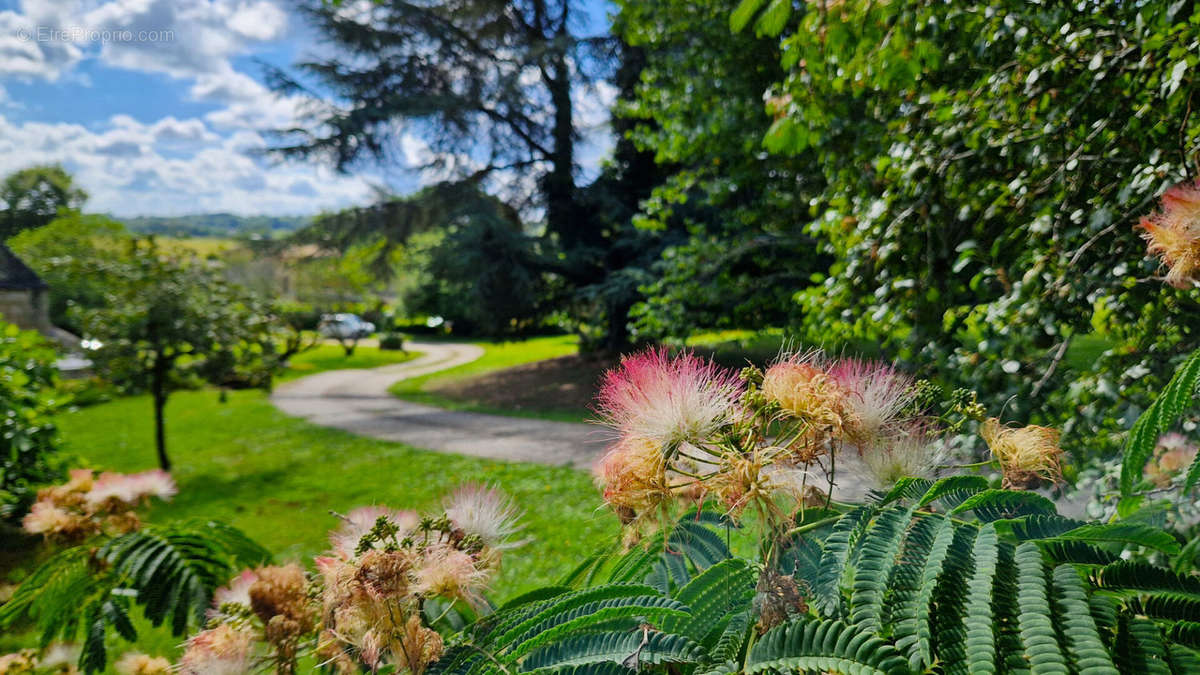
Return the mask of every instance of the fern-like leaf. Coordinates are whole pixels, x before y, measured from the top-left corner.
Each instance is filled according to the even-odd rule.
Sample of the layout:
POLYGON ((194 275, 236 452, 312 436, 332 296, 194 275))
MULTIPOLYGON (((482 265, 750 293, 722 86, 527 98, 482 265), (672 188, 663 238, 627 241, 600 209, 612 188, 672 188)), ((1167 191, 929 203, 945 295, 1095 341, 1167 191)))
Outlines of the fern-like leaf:
POLYGON ((1138 523, 1126 522, 1114 523, 1089 523, 1055 536, 1054 540, 1065 541, 1079 541, 1089 543, 1110 543, 1151 548, 1170 555, 1178 554, 1181 547, 1174 537, 1168 532, 1162 529, 1138 523))
POLYGON ((138 602, 143 605, 146 617, 156 626, 169 620, 173 635, 186 634, 190 618, 201 623, 215 589, 226 582, 238 568, 264 563, 270 554, 233 528, 215 523, 201 521, 141 530, 118 537, 105 544, 98 555, 112 566, 112 573, 128 588, 137 594, 138 602))
MULTIPOLYGON (((1141 481, 1145 465, 1153 453, 1159 435, 1176 422, 1192 399, 1200 379, 1200 350, 1196 350, 1184 361, 1159 396, 1134 424, 1124 452, 1120 481, 1120 489, 1123 496, 1131 496, 1141 481)), ((1185 489, 1190 489, 1200 477, 1200 470, 1196 470, 1196 461, 1188 473, 1185 489)))
POLYGON ((635 630, 579 635, 544 647, 532 653, 522 664, 522 672, 549 673, 564 668, 611 662, 636 670, 640 664, 679 663, 693 663, 704 659, 704 649, 684 636, 650 631, 635 630))
POLYGON ((993 590, 999 558, 999 544, 995 528, 989 523, 979 529, 973 550, 975 570, 968 584, 968 595, 966 601, 967 614, 965 622, 968 669, 971 674, 997 672, 996 626, 994 621, 993 590))
POLYGON ((1061 609, 1058 617, 1062 622, 1062 632, 1065 637, 1068 654, 1080 675, 1117 675, 1118 672, 1102 639, 1089 607, 1086 591, 1078 572, 1071 565, 1060 565, 1053 570, 1053 582, 1056 598, 1061 609))
POLYGON ((996 489, 989 489, 972 495, 950 511, 951 515, 972 511, 980 520, 986 522, 1036 514, 1056 514, 1056 507, 1052 501, 1034 492, 996 489))
POLYGON ((658 595, 655 589, 644 585, 624 584, 612 584, 559 595, 548 600, 531 604, 513 613, 499 622, 495 626, 483 640, 498 649, 510 646, 533 627, 557 616, 561 616, 582 607, 609 600, 625 598, 639 598, 658 595))
POLYGON ((1047 585, 1046 567, 1040 550, 1036 544, 1025 542, 1018 546, 1015 555, 1018 577, 1019 626, 1022 646, 1034 673, 1068 673, 1067 663, 1058 641, 1047 585))
POLYGON ((1092 571, 1091 582, 1096 588, 1113 591, 1131 590, 1148 591, 1175 591, 1200 595, 1200 578, 1193 576, 1179 573, 1143 562, 1122 560, 1092 571))
POLYGON ((1200 596, 1169 592, 1145 595, 1138 595, 1127 600, 1125 604, 1126 609, 1132 613, 1149 617, 1174 621, 1200 622, 1200 596))
POLYGON ((1200 673, 1200 654, 1195 650, 1191 648, 1176 644, 1167 644, 1168 660, 1172 673, 1179 675, 1195 673, 1200 673))
POLYGON ((866 527, 873 512, 872 508, 864 506, 854 509, 839 520, 826 540, 822 553, 821 566, 814 591, 814 599, 819 608, 827 615, 836 613, 840 607, 841 597, 840 584, 848 566, 846 564, 852 547, 866 527))
POLYGON ((850 599, 850 623, 865 631, 880 632, 883 627, 883 607, 885 592, 889 585, 903 537, 910 522, 915 506, 907 509, 891 508, 883 511, 872 523, 863 536, 861 551, 855 571, 852 592, 850 599))
POLYGON ((664 618, 661 628, 665 632, 680 634, 701 642, 709 635, 722 629, 724 620, 739 608, 747 605, 754 595, 755 572, 745 561, 738 559, 729 559, 711 567, 695 577, 675 594, 674 599, 690 608, 690 614, 682 617, 672 616, 664 618))
POLYGON ((1148 619, 1123 614, 1120 619, 1119 629, 1115 642, 1116 662, 1122 672, 1143 675, 1171 675, 1171 670, 1167 663, 1167 650, 1160 630, 1156 624, 1148 619))
POLYGON ((1178 621, 1171 626, 1169 634, 1171 641, 1179 643, 1195 648, 1200 648, 1200 622, 1184 621, 1178 621))
POLYGON ((906 544, 905 556, 906 562, 914 567, 911 587, 898 591, 897 606, 893 618, 898 647, 908 652, 910 665, 913 670, 919 670, 922 664, 931 665, 934 661, 933 649, 932 606, 935 591, 955 535, 954 523, 948 518, 940 517, 936 520, 928 519, 922 523, 932 523, 935 530, 928 544, 923 545, 915 541, 906 544))
POLYGON ((952 508, 971 496, 986 489, 988 485, 987 480, 981 476, 967 475, 947 477, 937 480, 918 501, 917 506, 922 507, 929 505, 937 501, 941 501, 952 508))
POLYGON ((881 675, 897 675, 909 673, 908 662, 891 644, 867 631, 862 631, 835 620, 797 620, 773 628, 752 648, 744 668, 744 673, 802 671, 809 672, 827 672, 881 675))
POLYGON ((933 485, 933 481, 925 478, 915 477, 902 477, 877 503, 882 506, 901 500, 916 500, 926 494, 933 485))
POLYGON ((737 661, 747 639, 749 631, 754 621, 754 614, 751 607, 734 614, 730 617, 717 641, 708 654, 711 660, 721 662, 737 661))
POLYGON ((675 600, 658 596, 635 596, 608 599, 588 603, 566 611, 556 613, 531 626, 522 634, 515 638, 503 658, 507 662, 515 661, 530 652, 562 638, 575 631, 599 624, 606 624, 618 619, 634 618, 638 620, 629 622, 628 628, 632 629, 643 623, 655 624, 669 617, 678 621, 689 617, 688 608, 675 600))
POLYGON ((1036 540, 1035 542, 1047 557, 1055 563, 1072 563, 1090 565, 1107 565, 1119 559, 1117 555, 1089 544, 1083 541, 1050 539, 1052 540, 1036 540))
POLYGON ((994 521, 998 533, 1007 538, 1012 538, 1019 541, 1051 539, 1060 535, 1087 524, 1087 522, 1068 518, 1053 514, 1035 514, 1013 519, 1005 519, 994 521))

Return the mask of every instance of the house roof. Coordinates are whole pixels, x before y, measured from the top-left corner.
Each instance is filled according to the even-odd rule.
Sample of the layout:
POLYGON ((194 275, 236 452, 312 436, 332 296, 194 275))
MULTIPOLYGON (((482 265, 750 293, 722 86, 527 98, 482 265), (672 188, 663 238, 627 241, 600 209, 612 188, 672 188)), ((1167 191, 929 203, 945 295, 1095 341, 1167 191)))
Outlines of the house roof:
POLYGON ((6 246, 0 242, 0 290, 43 290, 48 288, 44 281, 6 246))

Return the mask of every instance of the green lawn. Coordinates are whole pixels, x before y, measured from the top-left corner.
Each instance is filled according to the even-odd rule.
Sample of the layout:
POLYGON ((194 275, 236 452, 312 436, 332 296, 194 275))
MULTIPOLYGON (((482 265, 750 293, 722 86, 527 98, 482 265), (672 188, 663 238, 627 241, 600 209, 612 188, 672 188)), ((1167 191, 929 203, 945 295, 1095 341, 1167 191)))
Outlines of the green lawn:
POLYGON ((474 402, 455 399, 427 390, 432 386, 449 381, 462 380, 524 364, 578 353, 578 337, 573 335, 564 335, 532 338, 527 340, 510 342, 486 342, 476 343, 486 351, 480 359, 458 367, 398 382, 389 389, 391 393, 405 400, 456 410, 555 419, 566 421, 580 421, 578 415, 528 411, 503 410, 480 405, 474 402))
MULTIPOLYGON (((153 509, 150 520, 203 516, 225 520, 240 528, 286 560, 305 560, 325 549, 327 532, 338 524, 328 511, 344 512, 360 505, 383 504, 400 508, 432 507, 454 486, 464 482, 491 482, 512 495, 526 511, 527 533, 534 541, 507 557, 493 594, 500 599, 553 581, 582 556, 611 540, 618 530, 614 519, 599 508, 601 501, 588 474, 573 469, 484 460, 432 452, 319 427, 281 414, 257 391, 232 392, 227 403, 220 404, 214 391, 177 392, 167 405, 168 445, 180 491, 174 502, 153 509)), ((153 467, 151 405, 146 397, 133 397, 93 406, 60 417, 65 448, 96 468, 131 471, 153 467)))
POLYGON ((340 345, 320 344, 314 348, 291 357, 288 369, 276 379, 284 381, 329 370, 346 369, 365 369, 405 362, 419 356, 419 352, 388 350, 382 350, 376 347, 360 346, 356 348, 352 356, 347 357, 340 345))

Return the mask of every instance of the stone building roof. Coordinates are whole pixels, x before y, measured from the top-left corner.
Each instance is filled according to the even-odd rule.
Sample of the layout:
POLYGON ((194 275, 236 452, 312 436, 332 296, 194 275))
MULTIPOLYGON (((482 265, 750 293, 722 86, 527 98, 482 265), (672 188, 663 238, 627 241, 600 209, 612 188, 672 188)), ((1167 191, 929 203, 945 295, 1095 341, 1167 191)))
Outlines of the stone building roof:
POLYGON ((44 281, 6 246, 0 242, 0 290, 43 290, 48 288, 44 281))

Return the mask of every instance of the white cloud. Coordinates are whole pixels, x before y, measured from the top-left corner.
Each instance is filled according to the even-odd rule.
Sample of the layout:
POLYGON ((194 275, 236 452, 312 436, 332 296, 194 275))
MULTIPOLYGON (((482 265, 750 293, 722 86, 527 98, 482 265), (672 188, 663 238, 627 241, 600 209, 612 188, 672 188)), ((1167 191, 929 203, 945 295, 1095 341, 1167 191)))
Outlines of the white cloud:
POLYGON ((100 46, 100 59, 108 64, 130 69, 166 73, 175 77, 193 77, 229 69, 229 58, 249 51, 257 43, 279 39, 287 29, 287 15, 277 6, 267 0, 248 2, 241 0, 116 0, 102 4, 83 16, 82 23, 94 31, 127 32, 133 39, 104 41, 100 46))
POLYGON ((42 24, 35 16, 8 11, 0 11, 0 75, 7 75, 27 79, 42 79, 54 81, 83 58, 83 51, 71 41, 52 40, 59 25, 51 21, 42 24))
POLYGON ((177 78, 192 78, 231 70, 230 59, 253 50, 254 46, 283 38, 288 26, 288 16, 274 0, 21 0, 18 11, 0 11, 0 75, 54 80, 82 60, 93 57, 106 65, 137 71, 165 73, 177 78))
POLYGON ((281 9, 269 2, 263 1, 238 7, 228 21, 228 26, 236 32, 250 39, 261 41, 269 41, 280 37, 287 24, 287 16, 281 9))
POLYGON ((256 154, 266 145, 260 135, 243 131, 222 137, 214 133, 203 120, 167 118, 146 125, 127 116, 117 115, 93 130, 76 124, 12 123, 0 115, 0 176, 33 163, 59 162, 65 165, 89 194, 88 210, 126 216, 146 214, 165 215, 229 211, 244 214, 303 214, 365 203, 372 194, 365 178, 339 175, 323 167, 299 163, 272 164, 256 154))

